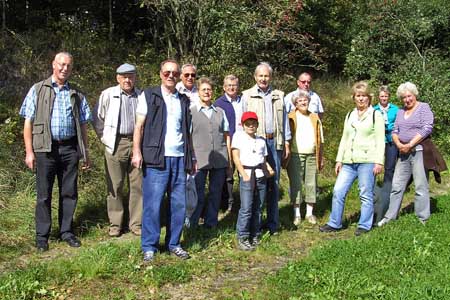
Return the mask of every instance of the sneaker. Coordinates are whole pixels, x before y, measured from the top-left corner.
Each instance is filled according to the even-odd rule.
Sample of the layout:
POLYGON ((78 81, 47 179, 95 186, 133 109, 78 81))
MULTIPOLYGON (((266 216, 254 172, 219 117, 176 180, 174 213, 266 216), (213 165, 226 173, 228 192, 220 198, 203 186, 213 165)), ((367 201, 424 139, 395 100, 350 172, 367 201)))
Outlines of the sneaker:
POLYGON ((155 252, 151 251, 146 251, 145 253, 144 251, 143 259, 144 263, 147 263, 153 261, 155 254, 155 252))
POLYGON ((321 226, 319 229, 321 233, 322 232, 328 233, 340 231, 340 229, 339 228, 335 228, 327 224, 323 225, 325 226, 321 226))
POLYGON ((108 231, 108 235, 111 237, 119 237, 121 234, 121 229, 117 226, 110 226, 108 231))
POLYGON ((295 217, 293 223, 294 225, 298 227, 301 223, 301 217, 295 217))
POLYGON ((261 244, 261 241, 259 237, 257 236, 253 236, 255 237, 250 238, 250 244, 254 247, 255 247, 261 244))
POLYGON ((251 251, 255 249, 253 245, 251 244, 247 238, 241 238, 239 239, 238 240, 238 245, 239 249, 243 250, 244 251, 251 251))
POLYGON ((368 232, 370 231, 367 229, 360 228, 358 227, 355 232, 355 236, 359 236, 368 232))
POLYGON ((378 225, 376 226, 381 227, 385 225, 391 221, 391 220, 387 218, 384 218, 376 224, 378 225))
POLYGON ((309 222, 309 223, 314 225, 317 224, 317 220, 316 216, 312 215, 308 216, 307 215, 305 219, 309 222))
POLYGON ((190 257, 189 253, 180 247, 178 247, 171 250, 170 251, 171 255, 177 256, 179 258, 183 260, 189 259, 190 257))

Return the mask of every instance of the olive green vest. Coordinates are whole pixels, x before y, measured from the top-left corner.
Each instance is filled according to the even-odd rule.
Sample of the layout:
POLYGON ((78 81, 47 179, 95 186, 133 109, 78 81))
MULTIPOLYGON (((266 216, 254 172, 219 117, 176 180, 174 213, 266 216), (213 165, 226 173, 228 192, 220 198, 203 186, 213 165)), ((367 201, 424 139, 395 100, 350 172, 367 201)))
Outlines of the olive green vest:
MULTIPOLYGON (((33 148, 34 152, 51 152, 52 140, 50 125, 50 121, 53 108, 53 104, 56 97, 52 84, 51 77, 43 81, 37 83, 33 86, 36 92, 36 111, 34 120, 32 133, 33 137, 33 148)), ((78 145, 78 151, 81 158, 86 159, 86 155, 85 146, 82 139, 79 113, 79 107, 84 96, 76 87, 70 86, 70 99, 76 128, 78 145)))

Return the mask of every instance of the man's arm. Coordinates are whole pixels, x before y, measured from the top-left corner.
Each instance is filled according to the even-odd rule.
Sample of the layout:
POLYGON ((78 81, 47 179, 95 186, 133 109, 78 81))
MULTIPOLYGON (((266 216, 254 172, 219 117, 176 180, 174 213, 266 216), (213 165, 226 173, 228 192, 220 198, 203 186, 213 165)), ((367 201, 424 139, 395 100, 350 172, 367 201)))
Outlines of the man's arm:
POLYGON ((137 114, 136 117, 136 121, 133 136, 133 142, 132 161, 132 165, 137 168, 141 168, 142 166, 143 160, 141 150, 141 145, 143 134, 144 127, 146 116, 141 115, 137 114))
POLYGON ((32 141, 32 129, 33 125, 32 120, 28 119, 25 119, 23 135, 24 139, 25 149, 26 153, 25 162, 28 168, 29 168, 34 171, 35 163, 35 155, 33 150, 32 141))
POLYGON ((84 124, 80 124, 81 132, 83 143, 85 147, 85 159, 82 166, 82 170, 85 170, 90 168, 91 166, 91 162, 89 157, 88 140, 87 135, 88 137, 87 130, 87 124, 89 123, 82 123, 84 124))

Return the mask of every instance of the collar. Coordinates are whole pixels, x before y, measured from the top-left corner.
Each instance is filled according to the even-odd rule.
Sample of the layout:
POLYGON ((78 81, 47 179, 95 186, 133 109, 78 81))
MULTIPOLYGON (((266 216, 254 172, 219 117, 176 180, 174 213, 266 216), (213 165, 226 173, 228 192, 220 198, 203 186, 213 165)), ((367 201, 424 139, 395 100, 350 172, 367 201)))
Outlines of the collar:
POLYGON ((265 92, 259 88, 260 87, 256 85, 258 94, 261 94, 265 96, 271 93, 272 92, 272 88, 270 84, 268 88, 265 92))
MULTIPOLYGON (((51 77, 51 81, 52 87, 58 87, 58 85, 53 77, 53 74, 51 77)), ((66 81, 63 85, 61 89, 65 89, 69 90, 70 89, 68 81, 66 81)))
POLYGON ((199 103, 197 103, 195 104, 198 112, 200 112, 202 110, 208 110, 213 109, 211 110, 217 111, 216 107, 212 104, 210 106, 206 107, 207 106, 203 106, 199 103))
POLYGON ((179 86, 178 90, 183 93, 197 93, 197 87, 194 83, 194 85, 191 90, 190 90, 185 87, 183 82, 178 82, 179 86))
POLYGON ((131 93, 129 94, 120 88, 120 86, 119 86, 121 94, 125 94, 126 96, 133 97, 137 97, 136 89, 134 87, 131 93))
POLYGON ((241 99, 241 98, 238 94, 235 99, 232 99, 229 95, 225 93, 226 94, 224 94, 227 101, 231 103, 234 102, 240 103, 241 99))
POLYGON ((169 97, 174 97, 178 98, 179 96, 178 91, 175 89, 173 93, 172 93, 166 89, 166 88, 161 85, 161 91, 162 95, 171 98, 169 97))

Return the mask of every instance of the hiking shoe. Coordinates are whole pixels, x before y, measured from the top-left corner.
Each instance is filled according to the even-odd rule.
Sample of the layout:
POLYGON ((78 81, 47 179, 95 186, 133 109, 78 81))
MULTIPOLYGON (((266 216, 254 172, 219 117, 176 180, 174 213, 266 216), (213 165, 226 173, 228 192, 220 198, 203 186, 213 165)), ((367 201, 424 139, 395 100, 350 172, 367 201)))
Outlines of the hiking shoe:
POLYGON ((117 226, 110 226, 108 231, 108 235, 111 237, 119 237, 121 234, 121 229, 117 226))
POLYGON ((309 223, 314 225, 317 224, 317 220, 316 216, 312 215, 308 215, 310 216, 306 216, 305 218, 309 223))
POLYGON ((144 263, 148 263, 152 261, 153 261, 155 254, 155 252, 151 251, 146 251, 145 253, 144 251, 143 259, 144 263))
POLYGON ((391 221, 391 220, 385 217, 384 218, 376 224, 378 225, 376 226, 381 227, 385 225, 391 221))
POLYGON ((370 231, 367 229, 360 228, 358 227, 355 232, 355 236, 359 236, 368 232, 370 231))
POLYGON ((294 225, 298 227, 301 223, 301 217, 295 217, 293 223, 294 225))
POLYGON ((179 258, 183 260, 189 259, 190 257, 189 253, 180 247, 178 247, 171 250, 170 251, 171 255, 177 256, 179 258))
POLYGON ((239 249, 243 250, 244 251, 250 251, 255 250, 254 246, 251 244, 247 238, 241 238, 239 239, 238 240, 238 245, 239 249))
POLYGON ((141 236, 142 232, 142 229, 140 227, 136 227, 136 228, 131 229, 131 233, 136 236, 141 236))
POLYGON ((339 231, 341 229, 335 228, 327 224, 323 225, 325 226, 322 226, 319 228, 320 232, 328 233, 335 232, 339 231))
POLYGON ((39 240, 37 241, 36 242, 36 247, 38 252, 45 252, 49 250, 49 248, 48 241, 44 240, 39 240))

